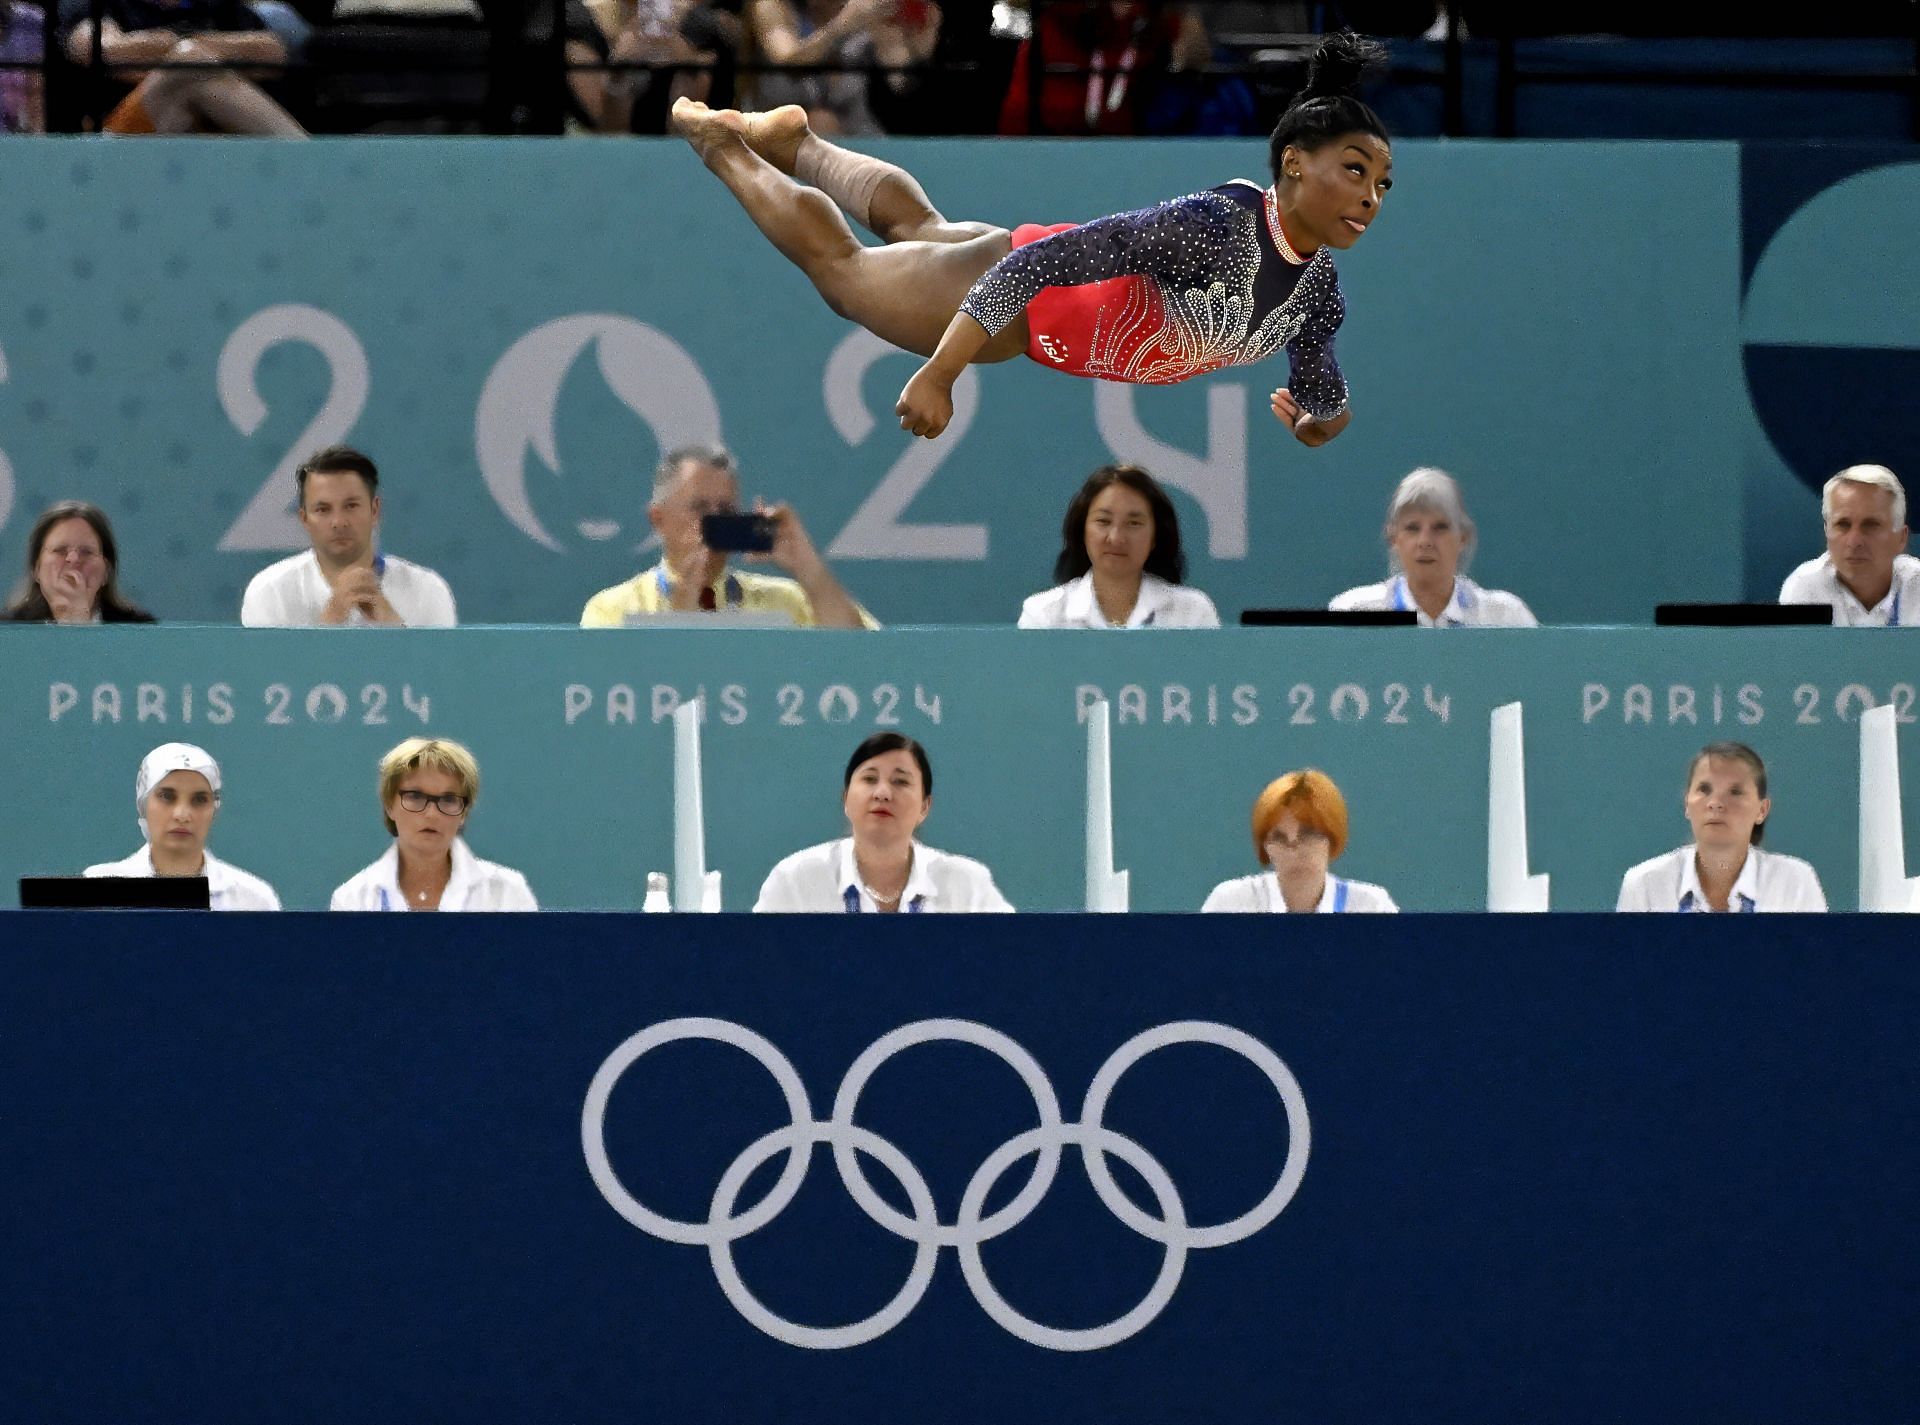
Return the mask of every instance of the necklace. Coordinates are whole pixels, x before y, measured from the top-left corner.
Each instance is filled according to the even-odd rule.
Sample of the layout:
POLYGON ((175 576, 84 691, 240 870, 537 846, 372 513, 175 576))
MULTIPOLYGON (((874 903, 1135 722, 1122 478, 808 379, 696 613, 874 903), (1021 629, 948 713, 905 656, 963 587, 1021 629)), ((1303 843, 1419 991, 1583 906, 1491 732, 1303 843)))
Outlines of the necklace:
POLYGON ((902 898, 911 875, 913 859, 910 851, 906 872, 898 889, 891 894, 882 894, 865 880, 856 863, 856 877, 865 893, 878 905, 893 905, 898 903, 902 898))
POLYGON ((1281 220, 1277 199, 1277 186, 1266 189, 1265 206, 1271 235, 1280 254, 1290 265, 1303 266, 1310 260, 1298 254, 1286 236, 1281 220))
POLYGON ((905 887, 904 881, 900 889, 889 895, 884 895, 861 879, 861 887, 876 904, 893 904, 898 903, 904 893, 905 887))

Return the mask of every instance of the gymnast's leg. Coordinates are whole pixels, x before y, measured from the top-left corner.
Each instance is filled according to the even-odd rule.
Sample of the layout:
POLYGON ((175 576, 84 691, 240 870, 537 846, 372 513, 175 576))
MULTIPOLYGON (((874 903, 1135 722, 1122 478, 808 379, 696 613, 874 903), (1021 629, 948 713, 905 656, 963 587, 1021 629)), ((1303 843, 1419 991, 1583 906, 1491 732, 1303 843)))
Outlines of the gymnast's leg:
POLYGON ((789 104, 767 112, 744 114, 747 144, 777 169, 828 195, 847 215, 887 243, 914 241, 941 243, 964 242, 997 231, 991 224, 948 221, 932 204, 917 179, 897 165, 826 142, 811 131, 804 108, 789 104))
MULTIPOLYGON (((893 345, 929 357, 974 281, 1012 248, 1008 232, 992 227, 958 240, 903 240, 880 247, 863 247, 831 199, 785 175, 747 145, 747 121, 739 114, 682 98, 673 106, 673 123, 713 173, 723 181, 764 235, 809 278, 831 309, 893 345)), ((990 342, 975 360, 992 363, 1023 354, 1027 339, 1025 320, 1016 320, 990 342)))

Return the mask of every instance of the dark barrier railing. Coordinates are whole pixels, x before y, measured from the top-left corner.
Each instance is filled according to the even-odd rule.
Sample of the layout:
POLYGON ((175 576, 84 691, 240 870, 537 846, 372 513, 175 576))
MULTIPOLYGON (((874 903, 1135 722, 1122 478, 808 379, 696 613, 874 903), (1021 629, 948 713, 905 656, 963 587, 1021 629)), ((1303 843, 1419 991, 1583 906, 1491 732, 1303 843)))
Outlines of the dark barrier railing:
MULTIPOLYGON (((910 76, 991 83, 1004 68, 972 58, 943 57, 923 65, 835 64, 782 65, 727 54, 709 61, 576 60, 567 54, 564 0, 497 5, 484 21, 453 30, 485 44, 436 54, 359 52, 335 69, 321 57, 278 68, 256 64, 168 64, 168 68, 236 68, 302 87, 333 73, 479 77, 482 85, 479 126, 489 132, 560 133, 566 125, 568 76, 581 73, 649 77, 660 83, 684 73, 910 76)), ((1520 99, 1527 88, 1675 86, 1703 90, 1749 89, 1908 96, 1909 134, 1920 141, 1920 5, 1909 6, 1911 33, 1882 37, 1911 40, 1907 62, 1841 70, 1741 62, 1714 63, 1680 53, 1673 63, 1637 68, 1621 65, 1614 47, 1594 48, 1592 63, 1564 48, 1545 59, 1535 40, 1479 29, 1468 35, 1454 6, 1439 39, 1396 41, 1384 81, 1393 86, 1440 89, 1439 132, 1451 137, 1471 133, 1467 103, 1473 61, 1491 59, 1492 134, 1499 137, 1521 136, 1520 99)), ((48 128, 98 132, 129 76, 149 71, 152 63, 110 63, 100 35, 104 0, 90 0, 95 37, 82 65, 66 54, 55 2, 44 8, 42 60, 0 61, 0 71, 37 69, 41 76, 48 128)), ((1316 34, 1235 36, 1237 56, 1181 71, 1145 74, 1156 83, 1203 88, 1231 80, 1251 82, 1267 91, 1261 117, 1268 121, 1298 86, 1316 34)), ((1026 65, 1026 132, 1049 132, 1042 92, 1049 78, 1099 79, 1100 65, 1044 53, 1048 28, 1037 20, 989 40, 1010 61, 1014 46, 1026 45, 1036 60, 1026 65)), ((1036 14, 1081 0, 1030 0, 1036 14)))

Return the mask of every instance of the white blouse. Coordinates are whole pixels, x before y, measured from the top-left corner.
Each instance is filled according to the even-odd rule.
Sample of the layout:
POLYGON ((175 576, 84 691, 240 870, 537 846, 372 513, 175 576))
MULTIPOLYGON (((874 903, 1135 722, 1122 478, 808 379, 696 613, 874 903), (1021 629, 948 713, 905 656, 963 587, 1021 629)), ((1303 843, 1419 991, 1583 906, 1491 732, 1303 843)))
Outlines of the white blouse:
MULTIPOLYGON (((1829 908, 1814 868, 1802 859, 1751 847, 1729 897, 1729 910, 1744 912, 1825 912, 1829 908)), ((1623 878, 1616 908, 1620 912, 1686 912, 1711 910, 1699 880, 1694 846, 1690 844, 1632 867, 1623 878)))
MULTIPOLYGON (((276 891, 264 880, 216 858, 211 851, 204 851, 204 873, 209 884, 210 908, 217 911, 280 911, 282 907, 276 891)), ((127 877, 152 878, 157 875, 151 859, 150 845, 121 861, 88 866, 82 874, 88 877, 127 877)))
POLYGON ((1328 606, 1334 611, 1361 611, 1414 610, 1419 627, 1538 627, 1538 621, 1520 597, 1506 591, 1485 589, 1463 576, 1457 576, 1449 602, 1436 621, 1418 607, 1402 575, 1383 582, 1350 589, 1336 596, 1328 606))
MULTIPOLYGON (((1202 913, 1285 913, 1287 909, 1276 874, 1268 871, 1227 881, 1215 887, 1201 907, 1202 913)), ((1329 875, 1314 913, 1398 913, 1399 908, 1385 889, 1377 885, 1329 875)))
MULTIPOLYGON (((876 913, 878 908, 858 876, 851 837, 810 847, 783 858, 768 874, 753 908, 755 912, 876 913)), ((899 904, 902 913, 1012 912, 1014 908, 998 889, 987 866, 971 858, 934 849, 914 841, 910 873, 899 904)))
MULTIPOLYGON (((437 908, 447 912, 536 911, 539 907, 522 873, 475 857, 462 838, 455 838, 451 850, 452 874, 437 908)), ((398 881, 398 845, 397 840, 383 856, 332 892, 331 911, 410 911, 398 881)))
MULTIPOLYGON (((1211 599, 1199 589, 1177 585, 1150 574, 1143 574, 1140 591, 1125 628, 1219 628, 1219 615, 1211 599)), ((1094 595, 1092 577, 1091 573, 1026 598, 1016 627, 1023 628, 1111 628, 1094 595)))

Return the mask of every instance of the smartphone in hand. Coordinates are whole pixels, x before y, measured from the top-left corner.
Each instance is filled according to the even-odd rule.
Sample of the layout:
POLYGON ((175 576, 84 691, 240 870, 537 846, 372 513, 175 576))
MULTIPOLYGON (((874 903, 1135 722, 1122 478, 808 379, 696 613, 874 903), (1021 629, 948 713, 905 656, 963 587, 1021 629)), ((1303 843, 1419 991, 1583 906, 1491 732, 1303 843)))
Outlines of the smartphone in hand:
POLYGON ((719 552, 770 553, 774 546, 775 520, 763 514, 738 513, 706 515, 701 520, 702 540, 708 549, 719 552))

